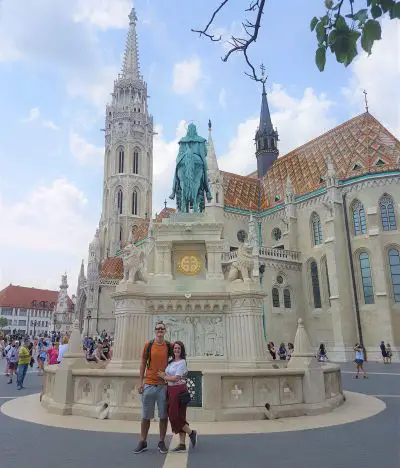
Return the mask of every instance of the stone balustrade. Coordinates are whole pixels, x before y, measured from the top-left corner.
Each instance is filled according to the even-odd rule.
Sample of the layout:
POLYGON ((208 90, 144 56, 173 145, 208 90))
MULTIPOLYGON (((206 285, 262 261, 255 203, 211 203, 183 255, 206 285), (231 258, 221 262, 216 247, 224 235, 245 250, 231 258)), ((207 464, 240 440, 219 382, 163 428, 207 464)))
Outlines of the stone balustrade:
MULTIPOLYGON (((259 247, 259 257, 262 258, 275 259, 299 263, 301 262, 301 256, 300 252, 288 250, 280 249, 265 247, 259 247)), ((223 253, 222 262, 226 264, 235 261, 237 257, 237 250, 232 251, 223 253)))

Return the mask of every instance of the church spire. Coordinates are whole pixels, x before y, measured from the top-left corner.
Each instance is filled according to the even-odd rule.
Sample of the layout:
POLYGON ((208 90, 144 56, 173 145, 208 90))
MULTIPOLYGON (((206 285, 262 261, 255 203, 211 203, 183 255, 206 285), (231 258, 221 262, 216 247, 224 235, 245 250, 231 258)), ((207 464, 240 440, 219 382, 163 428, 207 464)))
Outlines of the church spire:
POLYGON ((138 39, 137 40, 136 25, 137 19, 136 12, 133 7, 129 15, 129 29, 126 44, 123 62, 122 71, 121 70, 122 77, 128 78, 129 77, 140 79, 139 66, 138 39))
POLYGON ((273 127, 266 93, 265 84, 267 77, 264 77, 265 68, 262 64, 261 68, 262 72, 262 93, 261 108, 259 124, 255 137, 256 143, 257 173, 258 177, 262 178, 278 157, 279 153, 277 145, 278 139, 278 132, 273 127))
POLYGON ((208 125, 208 136, 207 159, 208 171, 211 172, 219 171, 214 145, 212 137, 212 127, 211 120, 209 120, 208 125))

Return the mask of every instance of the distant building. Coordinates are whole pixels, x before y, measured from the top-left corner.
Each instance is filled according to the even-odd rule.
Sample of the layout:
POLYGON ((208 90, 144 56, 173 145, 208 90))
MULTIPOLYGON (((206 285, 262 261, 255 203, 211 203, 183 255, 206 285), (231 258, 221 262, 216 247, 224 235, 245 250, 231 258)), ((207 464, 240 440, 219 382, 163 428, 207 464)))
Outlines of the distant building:
MULTIPOLYGON (((38 336, 51 331, 55 328, 58 330, 58 324, 53 321, 54 311, 58 301, 59 292, 57 291, 17 286, 11 284, 0 292, 0 315, 8 320, 8 325, 2 329, 6 333, 12 333, 14 332, 25 333, 33 337, 35 333, 38 336)), ((67 296, 68 309, 73 313, 73 301, 67 296)))

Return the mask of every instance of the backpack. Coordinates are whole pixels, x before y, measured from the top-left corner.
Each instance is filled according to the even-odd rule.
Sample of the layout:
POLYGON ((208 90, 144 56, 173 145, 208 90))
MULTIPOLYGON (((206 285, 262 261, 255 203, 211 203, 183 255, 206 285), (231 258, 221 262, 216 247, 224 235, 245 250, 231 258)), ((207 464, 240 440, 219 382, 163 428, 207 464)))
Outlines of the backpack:
MULTIPOLYGON (((149 368, 151 360, 151 349, 153 345, 154 341, 154 339, 152 339, 147 346, 146 351, 146 368, 149 368)), ((168 360, 173 357, 173 346, 169 341, 165 340, 166 346, 167 344, 168 354, 168 360)))

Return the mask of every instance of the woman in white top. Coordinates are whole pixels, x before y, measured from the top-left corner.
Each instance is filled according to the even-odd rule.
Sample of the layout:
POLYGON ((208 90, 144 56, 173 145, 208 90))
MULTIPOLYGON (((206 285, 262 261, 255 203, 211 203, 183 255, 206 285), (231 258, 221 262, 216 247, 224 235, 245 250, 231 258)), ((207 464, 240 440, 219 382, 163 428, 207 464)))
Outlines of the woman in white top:
POLYGON ((358 343, 356 343, 355 347, 354 345, 355 357, 356 368, 357 372, 355 378, 358 379, 360 371, 361 370, 363 374, 363 378, 366 379, 367 377, 363 367, 364 361, 365 360, 363 347, 358 343))
POLYGON ((167 409, 172 431, 176 434, 179 433, 180 443, 174 450, 176 452, 186 451, 185 438, 187 433, 193 447, 195 447, 197 440, 197 432, 191 429, 186 419, 186 412, 187 404, 183 403, 180 396, 188 392, 185 380, 183 378, 187 373, 186 356, 184 344, 180 341, 175 341, 173 348, 174 359, 168 365, 164 372, 160 372, 157 374, 167 382, 167 409))

